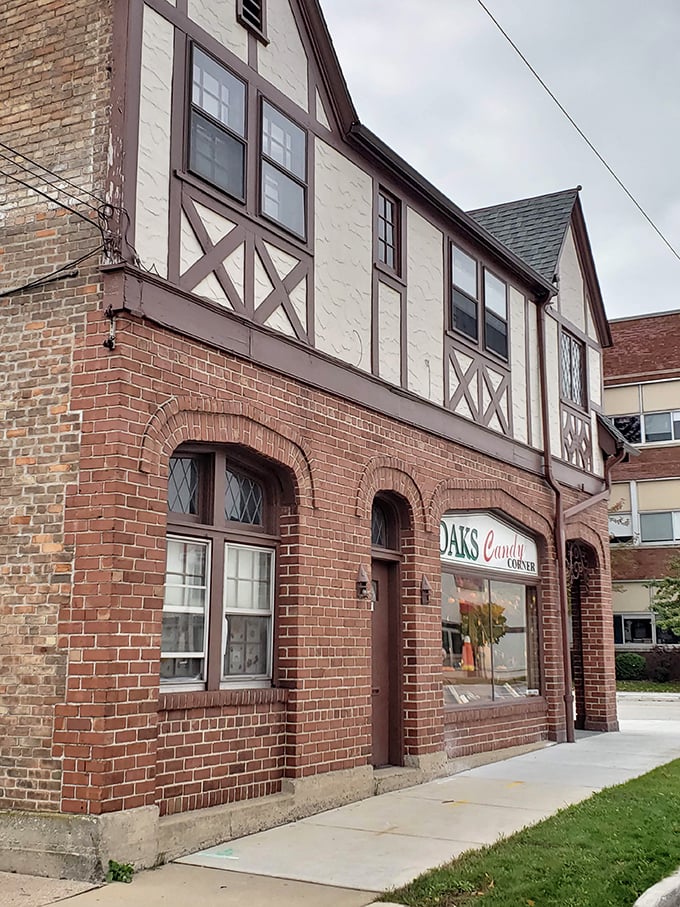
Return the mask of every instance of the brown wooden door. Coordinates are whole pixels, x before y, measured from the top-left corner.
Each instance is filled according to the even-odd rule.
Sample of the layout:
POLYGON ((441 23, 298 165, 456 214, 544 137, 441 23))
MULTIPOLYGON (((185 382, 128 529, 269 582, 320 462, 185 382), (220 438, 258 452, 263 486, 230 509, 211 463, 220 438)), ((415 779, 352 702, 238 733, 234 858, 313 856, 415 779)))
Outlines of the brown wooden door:
POLYGON ((391 621, 390 617, 391 605, 391 565, 377 561, 372 561, 372 581, 374 598, 372 616, 372 762, 375 767, 390 764, 390 717, 392 709, 391 671, 391 662, 394 656, 391 644, 391 621))

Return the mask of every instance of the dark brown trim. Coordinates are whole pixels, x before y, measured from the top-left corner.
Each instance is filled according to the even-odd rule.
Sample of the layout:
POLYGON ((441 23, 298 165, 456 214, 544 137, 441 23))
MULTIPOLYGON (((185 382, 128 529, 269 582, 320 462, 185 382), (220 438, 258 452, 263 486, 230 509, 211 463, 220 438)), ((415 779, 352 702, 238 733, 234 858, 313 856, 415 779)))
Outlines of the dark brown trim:
MULTIPOLYGON (((589 293, 593 317, 601 347, 606 348, 612 346, 613 342, 611 333, 605 310, 591 246, 579 197, 577 196, 573 210, 571 222, 573 227, 575 242, 579 259, 589 293)), ((584 312, 587 327, 587 313, 584 312)))
POLYGON ((140 121, 141 85, 144 8, 144 0, 128 0, 127 40, 127 58, 124 64, 125 93, 124 110, 125 127, 123 133, 123 204, 130 216, 128 240, 133 247, 135 243, 137 197, 138 153, 140 121))
POLYGON ((533 435, 531 393, 531 363, 530 334, 530 318, 529 314, 530 310, 529 306, 534 304, 525 296, 524 315, 525 360, 526 417, 527 423, 527 442, 530 447, 533 447, 533 435))
MULTIPOLYGON (((543 457, 541 453, 517 441, 485 428, 402 389, 384 383, 327 355, 240 317, 178 290, 159 278, 123 266, 110 266, 102 269, 112 291, 103 293, 106 304, 186 336, 257 363, 264 368, 306 383, 310 386, 471 449, 539 476, 543 475, 543 457), (125 277, 122 297, 113 302, 118 276, 122 272, 125 277)), ((565 466, 565 483, 577 489, 597 483, 594 493, 602 490, 604 482, 565 466)))
POLYGON ((259 29, 244 16, 243 5, 243 0, 236 0, 236 15, 237 21, 249 32, 249 41, 251 36, 266 46, 269 42, 267 35, 267 0, 260 0, 261 5, 262 23, 259 29))
POLYGON ((597 340, 584 333, 580 328, 564 317, 558 312, 553 302, 547 309, 547 314, 562 328, 582 342, 586 347, 600 351, 601 348, 597 340))
MULTIPOLYGON (((190 65, 190 49, 186 35, 175 28, 173 67, 173 77, 171 114, 170 174, 184 167, 185 150, 188 143, 188 117, 184 114, 187 103, 187 75, 190 65), (181 129, 174 127, 179 123, 185 124, 185 128, 181 129)), ((182 183, 171 176, 169 190, 168 278, 173 283, 180 285, 181 217, 175 213, 181 208, 182 183)))

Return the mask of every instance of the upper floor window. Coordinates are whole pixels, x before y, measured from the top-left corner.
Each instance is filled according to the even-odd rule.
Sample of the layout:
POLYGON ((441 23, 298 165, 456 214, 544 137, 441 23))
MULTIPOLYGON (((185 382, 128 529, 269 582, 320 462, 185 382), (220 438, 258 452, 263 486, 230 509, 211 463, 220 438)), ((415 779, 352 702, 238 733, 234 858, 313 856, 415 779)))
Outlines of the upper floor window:
POLYGON ((304 240, 306 232, 306 147, 307 135, 299 126, 266 101, 263 101, 261 127, 261 212, 304 240))
POLYGON ((192 52, 192 83, 189 140, 189 169, 240 201, 245 201, 246 133, 246 87, 244 83, 195 45, 192 52))
POLYGON ((680 541, 680 511, 658 511, 656 512, 641 512, 639 516, 640 522, 640 542, 667 542, 680 541))
POLYGON ((483 312, 483 344, 485 349, 494 353, 504 359, 508 359, 507 285, 486 268, 481 268, 482 280, 479 280, 478 261, 453 244, 452 249, 452 312, 451 319, 453 328, 476 343, 480 342, 480 313, 483 312))
POLYGON ((617 428, 629 442, 634 444, 647 443, 656 443, 674 441, 680 441, 680 411, 661 412, 620 416, 614 416, 612 420, 617 428))
POLYGON ((212 690, 229 683, 268 682, 272 676, 274 625, 274 586, 276 551, 276 514, 266 482, 226 456, 225 450, 203 451, 181 450, 170 461, 168 489, 168 529, 161 651, 161 681, 167 684, 196 684, 212 690))
POLYGON ((561 395, 563 399, 580 407, 585 407, 585 348, 583 343, 563 330, 560 335, 560 375, 561 395))
POLYGON ((377 255, 378 261, 396 273, 400 271, 400 246, 401 214, 399 202, 381 189, 378 193, 377 224, 377 255))
POLYGON ((246 28, 262 40, 266 41, 266 0, 236 0, 236 6, 237 20, 246 28))

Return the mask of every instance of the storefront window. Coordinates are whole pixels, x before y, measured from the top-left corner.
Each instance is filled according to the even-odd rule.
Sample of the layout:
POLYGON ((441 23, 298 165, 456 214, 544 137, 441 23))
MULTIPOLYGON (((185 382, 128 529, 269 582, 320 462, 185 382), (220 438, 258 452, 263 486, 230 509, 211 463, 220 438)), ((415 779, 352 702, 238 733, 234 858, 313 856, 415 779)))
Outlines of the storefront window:
POLYGON ((535 590, 516 583, 490 581, 479 578, 445 572, 442 576, 442 646, 444 701, 447 706, 495 700, 510 700, 539 693, 538 622, 535 590))

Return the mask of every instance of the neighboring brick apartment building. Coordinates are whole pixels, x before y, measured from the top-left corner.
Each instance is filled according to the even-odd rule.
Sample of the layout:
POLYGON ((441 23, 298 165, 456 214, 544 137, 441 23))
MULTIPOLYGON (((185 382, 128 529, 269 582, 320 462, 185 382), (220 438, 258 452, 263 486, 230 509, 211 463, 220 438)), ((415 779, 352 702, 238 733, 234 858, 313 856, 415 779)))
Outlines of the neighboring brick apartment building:
POLYGON ((650 610, 654 581, 666 575, 669 559, 680 552, 680 312, 661 312, 648 315, 618 319, 610 323, 615 344, 604 355, 605 408, 616 426, 631 443, 639 447, 640 456, 616 467, 612 474, 610 530, 613 544, 612 553, 613 599, 615 644, 622 649, 647 649, 656 644, 680 644, 680 640, 671 632, 657 626, 654 613, 650 610))
POLYGON ((145 866, 217 841, 446 771, 446 760, 499 748, 572 738, 570 661, 574 667, 579 725, 616 730, 607 520, 607 471, 625 452, 602 419, 601 350, 610 340, 577 189, 465 214, 358 123, 317 0, 77 0, 49 5, 4 0, 0 82, 2 345, 4 362, 0 720, 0 868, 91 877, 108 857, 145 866))

